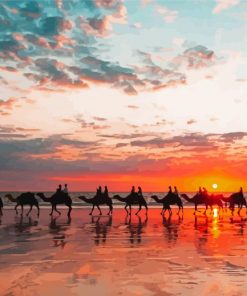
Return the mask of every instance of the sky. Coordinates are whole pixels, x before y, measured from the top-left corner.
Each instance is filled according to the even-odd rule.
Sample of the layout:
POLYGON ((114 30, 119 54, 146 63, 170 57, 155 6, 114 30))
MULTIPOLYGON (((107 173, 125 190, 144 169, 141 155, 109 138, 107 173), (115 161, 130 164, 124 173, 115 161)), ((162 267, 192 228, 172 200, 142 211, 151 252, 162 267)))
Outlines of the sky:
POLYGON ((247 187, 247 112, 247 2, 243 0, 91 0, 69 0, 11 1, 0 0, 0 191, 55 190, 58 184, 68 183, 71 191, 94 191, 98 185, 108 185, 110 191, 129 191, 132 185, 141 185, 144 191, 166 191, 169 185, 178 186, 179 191, 196 191, 199 186, 206 186, 210 192, 214 183, 218 184, 218 191, 238 191, 240 186, 247 187))

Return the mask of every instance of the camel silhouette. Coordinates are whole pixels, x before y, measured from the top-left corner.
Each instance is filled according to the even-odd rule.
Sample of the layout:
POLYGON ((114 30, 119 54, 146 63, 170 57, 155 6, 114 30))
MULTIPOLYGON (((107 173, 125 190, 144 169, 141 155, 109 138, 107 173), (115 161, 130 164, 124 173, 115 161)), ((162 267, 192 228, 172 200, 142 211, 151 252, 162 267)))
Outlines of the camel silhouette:
MULTIPOLYGON (((176 194, 172 193, 168 193, 166 196, 160 199, 159 199, 157 195, 152 195, 151 198, 155 200, 158 203, 163 203, 163 208, 161 214, 163 214, 162 212, 164 211, 165 207, 169 206, 170 208, 170 205, 174 205, 176 204, 179 208, 178 212, 176 213, 179 214, 181 209, 183 213, 183 204, 181 198, 176 194)), ((170 211, 168 212, 171 212, 171 208, 170 211)), ((168 207, 167 209, 169 210, 168 207)))
POLYGON ((0 216, 4 215, 3 214, 3 210, 2 212, 3 206, 3 202, 0 196, 0 216))
POLYGON ((207 195, 197 193, 191 198, 190 198, 185 194, 181 194, 181 198, 182 197, 186 200, 191 203, 194 203, 195 207, 194 214, 196 214, 198 205, 203 204, 205 205, 205 209, 204 213, 205 215, 209 206, 212 212, 213 206, 214 205, 218 205, 220 210, 221 208, 223 211, 222 195, 211 195, 205 196, 207 195))
POLYGON ((15 198, 10 194, 6 194, 5 197, 9 199, 12 202, 16 203, 15 210, 17 215, 18 213, 18 209, 17 211, 18 206, 21 206, 21 215, 23 215, 23 206, 26 205, 30 205, 30 208, 26 215, 28 216, 32 210, 32 209, 34 205, 37 209, 37 214, 39 217, 39 205, 37 199, 35 198, 35 194, 30 192, 20 194, 17 198, 15 198))
POLYGON ((235 206, 236 204, 238 207, 238 214, 240 214, 240 212, 243 206, 245 206, 246 208, 246 212, 247 214, 247 203, 242 192, 232 193, 229 197, 223 197, 223 195, 221 199, 226 203, 228 203, 230 204, 229 207, 232 213, 233 214, 235 206))
POLYGON ((96 195, 92 198, 88 198, 84 196, 79 196, 78 198, 83 201, 85 202, 93 205, 91 212, 90 211, 89 215, 92 215, 94 210, 95 206, 98 208, 100 215, 102 215, 101 208, 100 210, 100 205, 104 205, 105 204, 109 207, 109 211, 107 215, 112 215, 113 209, 112 203, 112 199, 107 196, 106 196, 103 194, 99 195, 101 196, 97 195, 96 195))
POLYGON ((126 197, 122 197, 119 195, 115 195, 114 194, 113 199, 115 199, 126 204, 125 207, 125 211, 126 209, 127 214, 131 215, 132 208, 130 207, 133 205, 139 205, 139 208, 137 212, 135 214, 137 215, 141 210, 143 205, 146 209, 146 214, 147 216, 148 209, 147 204, 143 196, 140 196, 136 193, 131 193, 126 197), (129 207, 129 213, 127 207, 129 207))
POLYGON ((43 194, 45 193, 37 193, 37 197, 38 195, 44 202, 48 202, 51 203, 52 207, 52 209, 50 214, 52 217, 54 209, 59 215, 61 215, 61 212, 57 210, 56 206, 59 204, 65 204, 69 209, 67 215, 69 218, 72 210, 72 200, 69 195, 64 193, 65 192, 55 192, 51 197, 47 197, 43 194))

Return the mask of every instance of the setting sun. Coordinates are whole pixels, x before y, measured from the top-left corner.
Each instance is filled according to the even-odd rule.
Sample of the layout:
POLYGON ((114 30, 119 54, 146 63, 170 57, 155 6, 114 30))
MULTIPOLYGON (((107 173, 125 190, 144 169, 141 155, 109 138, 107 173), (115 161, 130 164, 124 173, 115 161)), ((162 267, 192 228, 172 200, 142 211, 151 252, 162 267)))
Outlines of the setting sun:
POLYGON ((215 189, 219 188, 218 187, 218 184, 214 183, 213 185, 212 183, 212 188, 215 189))

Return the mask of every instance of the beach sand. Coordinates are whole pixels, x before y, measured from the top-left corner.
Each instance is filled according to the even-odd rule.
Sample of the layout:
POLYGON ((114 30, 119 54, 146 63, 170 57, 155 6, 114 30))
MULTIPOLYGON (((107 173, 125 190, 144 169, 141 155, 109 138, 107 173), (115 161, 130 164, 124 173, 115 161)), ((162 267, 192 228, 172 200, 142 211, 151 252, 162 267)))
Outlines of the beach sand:
POLYGON ((126 217, 124 209, 115 209, 112 218, 107 216, 88 216, 89 208, 73 209, 71 220, 67 220, 66 211, 62 209, 62 215, 54 219, 50 218, 48 209, 41 209, 41 216, 37 218, 35 210, 31 213, 31 218, 16 216, 13 210, 4 210, 4 215, 0 219, 0 295, 36 296, 73 295, 206 295, 247 295, 247 262, 246 215, 243 210, 243 217, 235 215, 232 219, 229 212, 217 217, 200 215, 194 216, 192 209, 185 209, 183 217, 176 215, 176 209, 170 218, 161 218, 160 209, 150 209, 147 219, 143 211, 139 216, 126 217))

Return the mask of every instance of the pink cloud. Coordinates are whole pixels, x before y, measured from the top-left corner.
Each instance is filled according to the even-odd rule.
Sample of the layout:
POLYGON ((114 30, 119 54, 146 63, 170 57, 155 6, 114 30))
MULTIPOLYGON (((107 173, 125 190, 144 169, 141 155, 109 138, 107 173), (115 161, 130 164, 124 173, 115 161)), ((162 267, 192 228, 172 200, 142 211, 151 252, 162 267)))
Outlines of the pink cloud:
POLYGON ((223 10, 229 9, 229 8, 237 5, 238 3, 239 5, 240 0, 216 0, 216 4, 217 3, 213 10, 214 15, 215 14, 219 13, 223 10))
POLYGON ((164 21, 167 23, 173 23, 176 19, 178 16, 178 11, 169 9, 167 7, 163 6, 157 6, 156 8, 156 12, 163 17, 164 21))
POLYGON ((99 7, 108 8, 110 8, 114 6, 115 4, 116 6, 117 1, 115 0, 95 0, 95 5, 99 7))
POLYGON ((56 42, 56 47, 54 48, 58 49, 56 48, 61 48, 65 45, 71 45, 75 44, 75 41, 69 37, 65 35, 59 34, 61 35, 58 35, 54 36, 54 40, 55 39, 57 43, 56 42))

